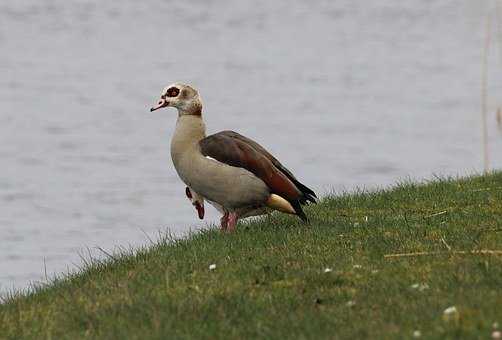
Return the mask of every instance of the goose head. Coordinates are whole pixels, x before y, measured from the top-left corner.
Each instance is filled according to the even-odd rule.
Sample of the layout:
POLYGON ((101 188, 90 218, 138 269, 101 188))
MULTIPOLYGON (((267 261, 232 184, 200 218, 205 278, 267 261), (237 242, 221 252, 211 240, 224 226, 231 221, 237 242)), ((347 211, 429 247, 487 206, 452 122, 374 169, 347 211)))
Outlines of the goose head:
POLYGON ((165 87, 161 93, 160 99, 156 105, 150 109, 151 112, 166 107, 173 107, 178 109, 178 115, 201 115, 202 109, 202 101, 197 90, 187 84, 175 83, 165 87))

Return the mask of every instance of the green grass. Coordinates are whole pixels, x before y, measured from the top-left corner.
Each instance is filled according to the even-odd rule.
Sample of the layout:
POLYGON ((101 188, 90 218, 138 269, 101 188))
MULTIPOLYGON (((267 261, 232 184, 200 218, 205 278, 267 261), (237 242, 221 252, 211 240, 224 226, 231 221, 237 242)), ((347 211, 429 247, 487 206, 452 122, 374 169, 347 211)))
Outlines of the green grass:
POLYGON ((34 338, 73 339, 77 338, 136 339, 194 338, 227 339, 259 338, 274 339, 299 338, 318 339, 322 338, 399 339, 412 338, 414 331, 419 330, 423 338, 491 338, 494 322, 502 323, 502 256, 454 253, 461 250, 502 249, 502 172, 463 179, 439 179, 425 184, 403 183, 389 190, 333 195, 306 209, 312 223, 307 227, 291 216, 278 215, 239 224, 235 234, 222 234, 216 230, 202 231, 182 240, 171 241, 167 238, 148 248, 99 263, 95 262, 79 273, 59 279, 30 293, 12 294, 0 307, 0 338, 34 338), (441 254, 385 259, 386 254, 412 252, 437 252, 441 254), (454 305, 459 313, 445 320, 443 310, 454 305), (216 270, 209 270, 210 264, 216 264, 216 270))

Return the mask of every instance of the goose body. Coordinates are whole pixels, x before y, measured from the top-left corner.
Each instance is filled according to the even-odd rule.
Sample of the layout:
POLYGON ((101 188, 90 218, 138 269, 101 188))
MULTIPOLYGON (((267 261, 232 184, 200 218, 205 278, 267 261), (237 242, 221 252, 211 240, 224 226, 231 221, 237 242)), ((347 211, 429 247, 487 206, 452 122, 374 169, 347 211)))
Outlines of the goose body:
POLYGON ((270 194, 268 187, 262 180, 246 169, 228 165, 213 158, 204 156, 201 151, 200 142, 204 137, 204 125, 201 118, 193 116, 179 116, 171 143, 171 156, 176 170, 183 182, 204 198, 210 201, 215 202, 228 209, 233 210, 258 205, 266 200, 270 194))
POLYGON ((244 136, 232 131, 223 131, 207 137, 202 115, 202 102, 196 90, 187 85, 174 84, 163 89, 159 103, 151 111, 168 106, 172 106, 178 108, 178 117, 175 130, 171 142, 171 155, 174 166, 181 180, 187 185, 186 194, 198 211, 199 217, 203 218, 205 200, 215 206, 223 215, 221 222, 223 230, 233 231, 239 218, 263 214, 272 209, 297 215, 306 222, 307 218, 300 206, 309 202, 315 202, 315 193, 297 180, 280 162, 259 144, 244 136))

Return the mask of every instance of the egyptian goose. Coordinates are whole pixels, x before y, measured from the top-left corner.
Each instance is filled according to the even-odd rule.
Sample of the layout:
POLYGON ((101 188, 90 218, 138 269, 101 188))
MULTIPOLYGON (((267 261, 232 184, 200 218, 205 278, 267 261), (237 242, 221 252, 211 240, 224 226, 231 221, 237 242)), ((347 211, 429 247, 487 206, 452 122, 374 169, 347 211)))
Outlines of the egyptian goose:
POLYGON ((196 89, 184 84, 176 83, 163 89, 160 101, 149 111, 153 111, 166 107, 175 107, 178 111, 178 117, 174 134, 171 141, 171 156, 178 175, 187 186, 186 194, 196 208, 201 219, 204 215, 204 199, 217 208, 223 215, 221 219, 221 230, 230 232, 234 230, 239 218, 263 214, 271 210, 275 210, 296 215, 304 221, 308 219, 302 209, 302 205, 316 202, 316 196, 313 191, 298 181, 292 173, 264 148, 252 140, 233 131, 223 131, 206 137, 205 125, 202 118, 202 101, 196 89))

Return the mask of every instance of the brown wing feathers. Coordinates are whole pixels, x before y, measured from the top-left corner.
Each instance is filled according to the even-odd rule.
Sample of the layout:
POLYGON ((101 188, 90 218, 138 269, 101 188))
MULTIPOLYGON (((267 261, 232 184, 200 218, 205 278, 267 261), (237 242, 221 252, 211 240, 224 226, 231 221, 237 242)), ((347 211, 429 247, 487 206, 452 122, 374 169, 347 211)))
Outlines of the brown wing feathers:
POLYGON ((272 155, 265 149, 260 145, 254 141, 248 138, 233 131, 224 131, 220 133, 228 136, 242 141, 248 144, 252 147, 270 160, 276 168, 280 170, 283 174, 287 176, 302 193, 303 194, 300 200, 303 205, 309 201, 315 204, 317 197, 313 190, 312 190, 298 181, 294 175, 285 167, 272 155))
POLYGON ((302 184, 276 159, 262 147, 257 143, 233 131, 222 131, 222 132, 209 136, 199 142, 202 154, 213 158, 229 165, 246 169, 264 181, 273 193, 277 194, 289 201, 295 210, 298 216, 304 220, 308 219, 301 208, 301 204, 305 204, 308 201, 315 202, 316 195, 313 191, 302 184))

